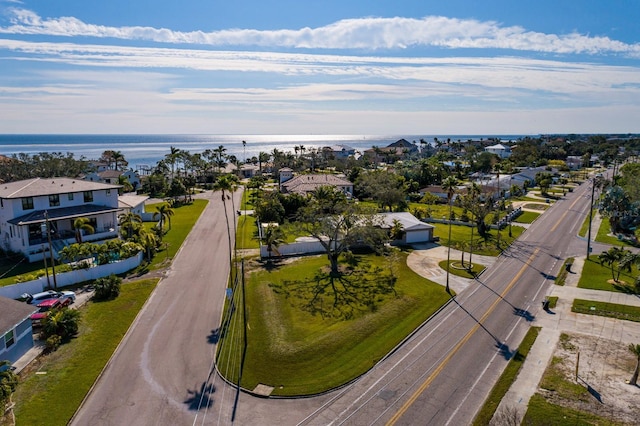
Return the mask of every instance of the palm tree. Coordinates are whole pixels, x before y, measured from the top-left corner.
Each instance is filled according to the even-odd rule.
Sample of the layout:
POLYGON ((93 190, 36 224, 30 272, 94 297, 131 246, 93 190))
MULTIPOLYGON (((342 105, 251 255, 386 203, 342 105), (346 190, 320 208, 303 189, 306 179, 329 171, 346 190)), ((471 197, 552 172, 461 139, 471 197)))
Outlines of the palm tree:
POLYGON ((128 164, 123 153, 120 151, 112 151, 111 155, 114 162, 114 168, 115 170, 119 170, 119 165, 121 165, 125 168, 128 164))
POLYGON ((265 227, 263 235, 263 243, 267 246, 267 250, 269 254, 269 261, 273 251, 277 251, 278 246, 285 242, 285 234, 279 226, 275 225, 270 225, 265 227))
POLYGON ((618 264, 625 256, 625 252, 626 250, 619 247, 612 247, 605 252, 600 253, 598 257, 601 265, 605 265, 609 266, 612 274, 612 280, 617 283, 619 276, 619 270, 618 273, 618 277, 616 277, 615 268, 618 264))
POLYGON ((261 175, 262 173, 262 165, 270 160, 271 156, 269 153, 264 152, 260 152, 258 155, 259 171, 261 175))
POLYGON ((156 206, 156 211, 153 215, 153 219, 159 218, 159 229, 162 231, 164 228, 164 224, 165 220, 168 221, 170 231, 171 227, 171 218, 174 214, 174 210, 166 203, 156 206))
POLYGON ((218 147, 213 150, 213 152, 215 159, 215 165, 216 163, 218 173, 220 173, 220 169, 225 166, 226 153, 226 149, 223 145, 219 145, 218 147))
POLYGON ((628 348, 630 352, 631 352, 637 357, 636 366, 634 372, 630 381, 629 380, 629 384, 636 386, 637 386, 637 382, 640 371, 640 344, 629 344, 628 348))
POLYGON ((393 222, 392 226, 390 229, 390 236, 391 240, 401 240, 405 232, 402 224, 398 219, 394 219, 393 222))
MULTIPOLYGON (((213 191, 221 191, 221 199, 223 203, 226 222, 227 224, 228 244, 229 250, 230 268, 232 265, 232 255, 231 246, 232 248, 229 220, 226 204, 226 199, 231 199, 233 204, 233 196, 226 193, 233 193, 237 188, 237 184, 238 180, 236 175, 224 175, 217 179, 213 186, 213 191)), ((234 236, 235 234, 235 216, 234 214, 234 236)), ((232 208, 235 212, 235 207, 232 208)))
POLYGON ((178 148, 171 146, 170 147, 170 153, 165 155, 165 158, 167 162, 171 165, 171 179, 175 178, 174 177, 175 169, 175 165, 179 159, 181 154, 181 150, 178 148))
POLYGON ((447 191, 447 196, 449 207, 449 222, 448 239, 447 266, 446 285, 446 289, 447 293, 450 293, 449 280, 450 258, 451 246, 452 212, 452 200, 456 190, 458 183, 457 179, 453 176, 448 176, 442 183, 442 188, 447 191))
POLYGON ((75 238, 77 243, 82 243, 83 239, 82 238, 83 231, 89 234, 93 234, 95 231, 94 227, 91 224, 89 219, 85 217, 80 217, 75 219, 73 223, 73 227, 75 232, 75 238))
POLYGON ((124 193, 133 191, 133 187, 128 178, 123 174, 123 175, 118 176, 118 185, 121 185, 121 188, 118 189, 119 193, 120 196, 124 193))
POLYGON ((139 232, 142 227, 143 220, 141 216, 137 214, 132 212, 128 212, 119 216, 119 221, 120 229, 122 236, 126 239, 131 239, 135 237, 139 232))
POLYGON ((147 261, 150 262, 154 252, 158 246, 158 238, 155 233, 149 231, 143 228, 139 233, 137 238, 138 242, 145 250, 147 261))

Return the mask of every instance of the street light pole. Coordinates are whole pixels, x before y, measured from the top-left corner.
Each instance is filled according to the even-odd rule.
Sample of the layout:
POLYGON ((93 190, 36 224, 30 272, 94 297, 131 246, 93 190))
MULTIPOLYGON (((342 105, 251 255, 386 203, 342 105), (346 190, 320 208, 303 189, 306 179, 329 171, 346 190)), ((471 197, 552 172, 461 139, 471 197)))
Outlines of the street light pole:
POLYGON ((46 226, 47 235, 49 247, 50 257, 52 267, 52 271, 54 286, 54 290, 57 290, 57 282, 55 270, 55 258, 53 252, 53 248, 52 244, 50 224, 48 214, 48 213, 45 209, 44 215, 46 226))
POLYGON ((587 251, 586 258, 588 261, 590 253, 591 249, 590 245, 591 239, 591 229, 593 213, 593 207, 596 183, 594 178, 592 181, 591 199, 589 207, 590 211, 589 212, 589 221, 587 241, 587 251))

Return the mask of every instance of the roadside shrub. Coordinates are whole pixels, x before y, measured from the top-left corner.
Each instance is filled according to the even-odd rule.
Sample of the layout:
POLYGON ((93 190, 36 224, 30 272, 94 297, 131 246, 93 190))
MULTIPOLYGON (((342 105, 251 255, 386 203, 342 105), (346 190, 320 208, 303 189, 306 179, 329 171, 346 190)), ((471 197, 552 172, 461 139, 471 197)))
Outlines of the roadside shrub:
POLYGON ((61 336, 57 335, 52 335, 47 338, 45 344, 45 351, 49 353, 52 352, 56 351, 61 344, 62 340, 61 336))
POLYGON ((41 333, 43 337, 47 340, 53 336, 58 336, 61 343, 69 341, 78 332, 80 320, 80 311, 64 307, 64 308, 51 311, 43 320, 42 332, 41 333))
POLYGON ((94 285, 95 289, 94 300, 101 301, 108 300, 112 300, 118 297, 120 293, 120 287, 122 279, 113 274, 108 277, 100 278, 95 281, 94 285))

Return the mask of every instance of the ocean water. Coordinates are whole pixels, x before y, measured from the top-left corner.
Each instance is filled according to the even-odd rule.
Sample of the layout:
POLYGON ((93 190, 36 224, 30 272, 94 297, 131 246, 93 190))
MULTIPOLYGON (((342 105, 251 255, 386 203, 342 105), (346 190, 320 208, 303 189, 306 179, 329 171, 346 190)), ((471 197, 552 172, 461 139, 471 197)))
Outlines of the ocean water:
POLYGON ((48 152, 73 153, 75 159, 98 159, 105 150, 121 151, 133 170, 144 165, 153 166, 167 155, 173 147, 193 153, 200 153, 207 149, 214 149, 221 145, 225 147, 227 155, 234 155, 242 161, 264 152, 271 153, 275 149, 286 152, 295 152, 295 147, 301 145, 308 149, 336 145, 347 145, 361 152, 374 146, 383 147, 403 138, 411 142, 415 141, 419 144, 421 138, 432 144, 435 137, 444 141, 449 138, 453 141, 479 140, 495 137, 505 140, 516 140, 524 135, 390 135, 106 135, 102 134, 98 135, 20 134, 12 135, 0 135, 0 154, 9 156, 20 153, 33 154, 48 152))

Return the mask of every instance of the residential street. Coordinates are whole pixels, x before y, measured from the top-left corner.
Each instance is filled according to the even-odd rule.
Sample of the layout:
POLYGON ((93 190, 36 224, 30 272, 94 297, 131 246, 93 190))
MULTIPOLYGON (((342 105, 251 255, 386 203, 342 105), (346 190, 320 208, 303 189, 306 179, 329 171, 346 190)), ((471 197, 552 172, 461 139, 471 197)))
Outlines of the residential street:
MULTIPOLYGON (((445 308, 396 351, 351 385, 320 397, 297 399, 267 399, 254 397, 226 385, 212 372, 215 328, 219 325, 228 269, 226 223, 221 202, 216 194, 184 245, 167 276, 161 282, 84 405, 73 420, 73 424, 242 424, 315 425, 338 424, 469 424, 529 327, 543 313, 540 303, 550 291, 553 280, 566 256, 578 256, 586 250, 586 242, 575 237, 587 211, 589 200, 588 184, 584 184, 548 210, 476 281, 456 284, 460 292, 445 308)), ((413 268, 429 275, 429 262, 424 253, 412 260, 413 268)), ((441 283, 442 274, 428 277, 441 283)))
MULTIPOLYGON (((209 409, 213 399, 229 398, 232 402, 234 394, 220 395, 216 392, 220 381, 212 371, 216 342, 229 270, 229 253, 226 221, 220 193, 209 193, 210 202, 194 227, 164 278, 160 282, 84 403, 72 421, 75 425, 155 425, 168 424, 183 425, 198 422, 214 425, 217 421, 209 409)), ((233 220, 235 213, 227 200, 229 219, 233 220)))

